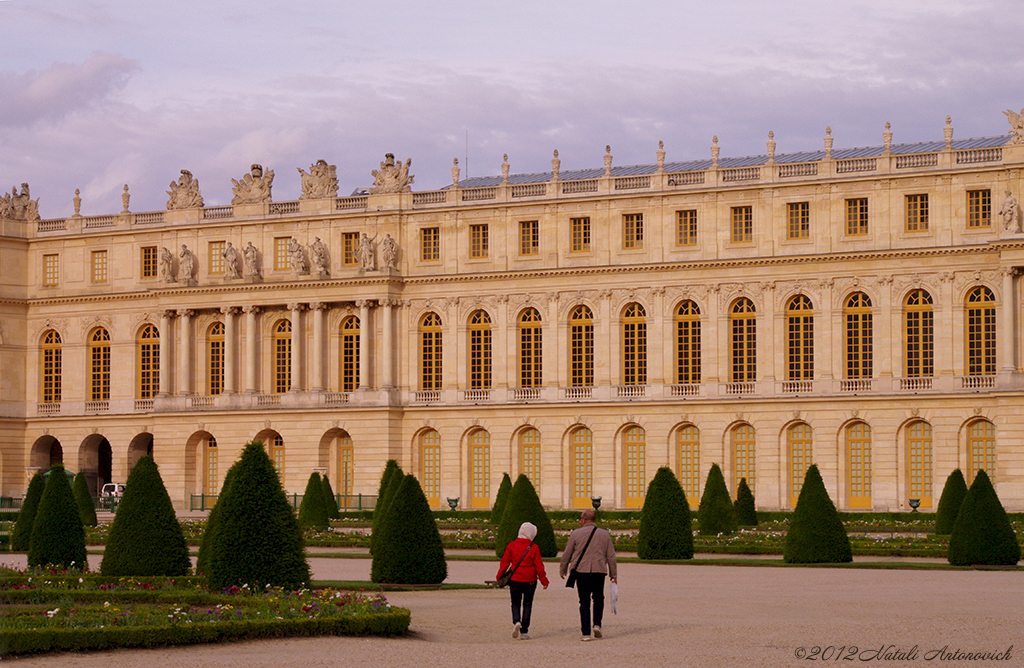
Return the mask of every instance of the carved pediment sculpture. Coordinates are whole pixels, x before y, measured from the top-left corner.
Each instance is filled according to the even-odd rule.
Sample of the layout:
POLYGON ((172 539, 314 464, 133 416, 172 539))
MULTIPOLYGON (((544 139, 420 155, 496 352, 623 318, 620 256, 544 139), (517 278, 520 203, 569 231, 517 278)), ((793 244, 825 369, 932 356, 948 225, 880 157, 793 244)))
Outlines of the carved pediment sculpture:
POLYGON ((181 279, 187 281, 193 278, 195 270, 195 255, 189 250, 185 244, 182 244, 179 256, 179 273, 181 279))
POLYGON ((371 194, 410 192, 414 177, 408 173, 411 165, 411 158, 406 160, 405 164, 396 164, 393 153, 386 153, 385 161, 380 163, 380 170, 370 170, 375 179, 374 186, 370 190, 371 194))
POLYGON ((160 270, 161 276, 165 282, 172 282, 175 280, 173 270, 173 255, 169 249, 164 246, 161 251, 160 262, 160 270))
POLYGON ((31 222, 39 221, 40 217, 38 209, 38 199, 32 200, 29 193, 29 187, 27 183, 22 183, 20 195, 15 187, 10 194, 5 193, 0 199, 0 219, 4 219, 31 222))
POLYGON ((306 263, 304 251, 302 245, 294 238, 290 238, 287 244, 287 249, 292 269, 298 274, 302 274, 306 272, 306 263))
POLYGON ((1003 112, 1006 116, 1012 128, 1008 131, 1011 135, 1007 145, 1024 144, 1024 108, 1018 113, 1012 110, 1007 110, 1003 112))
POLYGON ((1005 190, 1006 197, 999 211, 999 215, 1003 217, 1003 227, 1005 231, 1016 233, 1022 233, 1020 209, 1018 202, 1012 195, 1011 190, 1005 190))
POLYGON ((256 248, 250 241, 243 250, 245 273, 245 277, 260 277, 260 272, 258 262, 258 253, 256 248))
POLYGON ((234 196, 232 200, 232 205, 267 202, 271 202, 271 191, 274 174, 273 170, 264 171, 262 165, 252 164, 249 173, 244 175, 241 180, 232 179, 234 196))
POLYGON ((233 278, 237 278, 241 275, 239 263, 240 257, 238 250, 234 248, 231 242, 227 242, 226 247, 222 254, 225 261, 225 271, 228 277, 233 278))
POLYGON ((336 165, 328 165, 326 161, 321 159, 311 166, 309 173, 301 168, 297 168, 301 176, 301 193, 299 199, 313 199, 332 198, 337 196, 338 188, 338 181, 336 177, 336 165))
POLYGON ((382 243, 382 257, 385 267, 393 269, 397 267, 397 259, 398 245, 394 238, 388 233, 382 243))
POLYGON ((181 175, 177 182, 172 181, 169 185, 170 190, 166 193, 170 196, 166 206, 168 210, 174 210, 196 208, 201 208, 205 205, 200 192, 198 179, 194 178, 191 172, 187 170, 180 170, 181 175))
POLYGON ((329 270, 327 252, 326 246, 319 237, 315 237, 313 242, 310 246, 310 251, 313 268, 315 271, 329 276, 329 270))

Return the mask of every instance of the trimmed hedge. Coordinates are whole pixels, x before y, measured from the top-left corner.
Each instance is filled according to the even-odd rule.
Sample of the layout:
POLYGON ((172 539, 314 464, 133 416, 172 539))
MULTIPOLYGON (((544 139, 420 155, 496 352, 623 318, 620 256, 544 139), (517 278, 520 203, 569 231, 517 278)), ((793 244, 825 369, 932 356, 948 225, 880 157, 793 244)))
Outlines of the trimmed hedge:
POLYGON ((720 534, 729 535, 737 530, 737 521, 734 507, 725 483, 724 475, 716 462, 710 469, 698 510, 698 531, 700 535, 716 535, 720 534))
POLYGON ((826 490, 817 465, 813 463, 807 471, 786 537, 783 558, 786 563, 806 564, 813 563, 844 563, 853 561, 850 542, 836 509, 826 490))
POLYGON ((967 494, 968 490, 962 471, 958 467, 947 477, 937 508, 935 516, 935 534, 948 535, 952 534, 956 519, 963 501, 967 494))
POLYGON ((387 510, 389 494, 396 490, 401 481, 392 486, 396 478, 404 478, 404 473, 395 459, 388 459, 382 474, 377 497, 377 501, 373 513, 373 521, 371 532, 370 553, 374 554, 383 526, 383 521, 387 510))
POLYGON ((29 567, 57 565, 67 568, 75 567, 82 569, 88 569, 84 529, 64 467, 59 463, 51 468, 34 520, 27 558, 29 567))
POLYGON ((1020 544, 986 472, 982 468, 977 474, 962 503, 949 541, 948 562, 955 565, 1015 565, 1020 559, 1020 544))
POLYGON ((31 479, 28 489, 11 536, 11 550, 17 552, 28 552, 32 530, 39 503, 45 488, 45 480, 41 472, 37 472, 31 479))
POLYGON ((339 519, 339 513, 338 502, 330 482, 327 474, 322 475, 322 492, 329 519, 339 519))
POLYGON ((198 552, 195 573, 204 575, 208 572, 211 547, 216 541, 213 537, 218 529, 220 517, 223 507, 221 501, 224 497, 238 465, 237 461, 227 472, 222 487, 213 508, 209 512, 198 552))
POLYGON ((684 492, 678 480, 669 467, 659 468, 647 489, 637 541, 637 550, 639 559, 692 559, 694 552, 692 526, 689 505, 684 492))
POLYGON ((747 484, 745 477, 740 480, 737 491, 737 498, 734 505, 738 526, 757 526, 758 522, 755 500, 752 492, 747 484))
POLYGON ((535 541, 543 557, 555 557, 558 552, 552 525, 546 511, 541 504, 532 483, 525 474, 520 474, 512 488, 507 501, 501 522, 495 534, 495 549, 497 556, 502 557, 508 544, 517 538, 520 526, 524 522, 532 522, 537 528, 537 535, 535 541))
POLYGON ((500 525, 504 512, 508 498, 513 486, 510 477, 508 473, 504 473, 490 514, 490 522, 494 525, 500 525))
POLYGON ((94 504, 92 496, 89 490, 84 472, 79 472, 74 479, 74 483, 72 488, 80 517, 84 526, 97 526, 98 522, 94 504))
POLYGON ((323 493, 323 485, 320 475, 316 470, 310 474, 298 512, 298 523, 304 529, 315 529, 320 530, 327 529, 329 525, 329 517, 327 505, 323 493))
POLYGON ((388 507, 379 541, 371 564, 371 581, 378 583, 401 584, 439 584, 447 578, 447 566, 439 531, 419 482, 412 474, 405 475, 388 507))

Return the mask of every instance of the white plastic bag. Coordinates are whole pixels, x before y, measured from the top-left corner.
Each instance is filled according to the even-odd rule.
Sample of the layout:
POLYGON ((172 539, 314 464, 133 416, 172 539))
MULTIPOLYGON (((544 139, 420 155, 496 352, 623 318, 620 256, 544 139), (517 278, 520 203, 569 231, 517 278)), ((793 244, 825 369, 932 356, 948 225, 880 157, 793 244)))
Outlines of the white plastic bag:
POLYGON ((613 614, 617 614, 618 592, 617 583, 613 582, 610 585, 610 603, 613 614))

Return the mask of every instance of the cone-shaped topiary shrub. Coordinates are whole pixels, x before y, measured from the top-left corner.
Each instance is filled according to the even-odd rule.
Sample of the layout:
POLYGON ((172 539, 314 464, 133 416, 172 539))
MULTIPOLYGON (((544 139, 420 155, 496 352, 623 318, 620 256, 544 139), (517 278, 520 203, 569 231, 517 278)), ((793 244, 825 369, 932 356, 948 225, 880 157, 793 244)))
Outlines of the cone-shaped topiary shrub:
POLYGON ((95 510, 93 499, 89 491, 88 484, 85 477, 84 472, 79 472, 76 476, 72 488, 73 492, 80 517, 84 526, 97 526, 98 522, 95 510))
POLYGON ((756 526, 758 523, 754 496, 747 483, 745 477, 741 479, 737 489, 737 498, 734 505, 738 526, 756 526))
POLYGON ((340 515, 336 496, 327 475, 325 473, 322 477, 322 490, 327 513, 329 519, 339 519, 340 515))
POLYGON ((399 584, 439 584, 447 578, 447 568, 442 543, 435 519, 420 485, 415 476, 409 474, 403 478, 389 505, 382 525, 383 531, 372 561, 371 578, 372 582, 399 584))
POLYGON ((28 552, 32 528, 40 500, 45 487, 45 480, 42 473, 38 472, 32 477, 11 536, 11 550, 15 552, 28 552))
POLYGON ((500 558, 508 544, 517 538, 520 526, 524 522, 530 522, 538 528, 535 543, 539 548, 543 557, 553 557, 557 555, 557 548, 552 526, 546 512, 540 502, 534 487, 525 474, 520 474, 512 488, 507 501, 501 522, 496 532, 496 553, 500 558))
POLYGON ((187 575, 191 568, 188 547, 168 493, 153 457, 148 455, 139 459, 129 476, 107 539, 100 568, 103 576, 176 576, 187 575))
POLYGON ((844 563, 852 561, 852 552, 848 537, 835 507, 826 490, 817 466, 812 464, 808 469, 793 513, 784 548, 784 562, 789 563, 844 563))
POLYGON ((660 467, 648 487, 642 512, 637 544, 638 556, 642 559, 692 559, 694 553, 690 511, 684 491, 675 475, 668 467, 660 467))
POLYGON ((206 566, 209 587, 216 590, 236 585, 248 585, 255 590, 269 585, 295 589, 309 586, 309 566, 305 559, 302 531, 283 490, 274 467, 261 442, 251 442, 246 445, 228 484, 223 489, 217 505, 222 506, 210 543, 206 566))
POLYGON ((217 530, 220 515, 223 508, 221 502, 238 466, 238 461, 229 468, 216 502, 208 514, 206 523, 198 552, 195 570, 197 574, 207 574, 210 551, 210 546, 216 541, 213 537, 217 530))
POLYGON ((962 471, 957 467, 947 478, 937 508, 935 516, 935 533, 941 535, 951 535, 962 503, 967 494, 968 490, 962 471))
POLYGON ((313 471, 310 476, 299 508, 298 519, 300 526, 304 529, 324 530, 328 528, 329 522, 328 511, 323 493, 323 485, 319 472, 313 471))
POLYGON ((400 480, 404 478, 404 474, 395 459, 389 459, 382 474, 374 511, 370 545, 370 553, 373 554, 380 537, 383 519, 386 513, 387 499, 389 491, 397 490, 400 480), (399 483, 393 486, 394 478, 399 478, 399 483))
POLYGON ((948 560, 952 565, 1015 565, 1020 559, 1020 544, 985 470, 979 470, 962 503, 949 541, 948 560))
POLYGON ((737 529, 737 522, 734 507, 725 483, 724 477, 718 464, 713 464, 707 478, 698 511, 698 530, 700 535, 715 535, 722 534, 729 535, 737 529))
POLYGON ((512 483, 508 473, 504 473, 491 512, 490 522, 495 525, 499 525, 501 521, 507 501, 509 495, 512 489, 512 483))
POLYGON ((88 567, 86 554, 84 529, 68 478, 62 465, 58 464, 52 467, 35 515, 27 558, 28 566, 33 567, 51 565, 84 569, 88 567))

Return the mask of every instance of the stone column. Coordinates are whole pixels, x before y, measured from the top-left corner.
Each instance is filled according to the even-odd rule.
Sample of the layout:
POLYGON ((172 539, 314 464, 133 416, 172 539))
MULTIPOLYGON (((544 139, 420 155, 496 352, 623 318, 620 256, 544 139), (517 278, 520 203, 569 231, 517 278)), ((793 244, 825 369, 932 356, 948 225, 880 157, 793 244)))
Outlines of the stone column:
POLYGON ((239 311, 238 307, 222 307, 221 312, 225 318, 224 365, 224 383, 223 390, 224 394, 233 394, 237 393, 236 384, 236 316, 239 311))
POLYGON ((174 310, 165 310, 160 313, 159 334, 160 338, 159 359, 160 370, 159 377, 159 385, 158 396, 162 397, 166 397, 170 395, 172 370, 170 367, 170 354, 172 343, 172 334, 170 321, 175 315, 174 310))
POLYGON ((241 308, 246 315, 246 387, 245 392, 248 394, 255 394, 258 390, 257 367, 258 369, 257 350, 256 316, 260 311, 260 307, 252 305, 241 308))
POLYGON ((359 347, 359 376, 358 389, 362 390, 369 389, 369 369, 370 331, 369 314, 370 300, 363 299, 356 302, 356 304, 359 308, 360 330, 359 347))
POLYGON ((311 391, 320 392, 324 390, 323 370, 325 366, 323 356, 324 312, 328 307, 327 303, 315 302, 309 306, 313 312, 313 351, 308 357, 312 372, 311 391))
POLYGON ((1015 277, 1018 271, 1014 266, 1001 269, 1003 281, 1002 290, 1002 305, 997 336, 998 348, 997 352, 999 357, 998 366, 1001 372, 1016 372, 1016 359, 1015 348, 1016 334, 1015 311, 1016 302, 1015 291, 1015 277))
POLYGON ((393 367, 394 363, 393 338, 393 314, 392 310, 396 303, 394 299, 386 298, 379 301, 380 305, 383 309, 382 321, 381 325, 383 334, 383 352, 382 387, 386 389, 392 389, 394 386, 394 376, 393 367))
POLYGON ((190 309, 183 309, 178 311, 178 314, 181 319, 180 352, 181 350, 181 383, 178 395, 188 395, 192 394, 192 387, 191 368, 192 364, 191 353, 192 346, 191 325, 191 321, 196 312, 190 309))
POLYGON ((290 392, 298 392, 302 391, 301 382, 301 344, 302 340, 301 333, 301 313, 306 305, 299 303, 291 303, 286 306, 290 310, 291 333, 291 383, 290 392))

